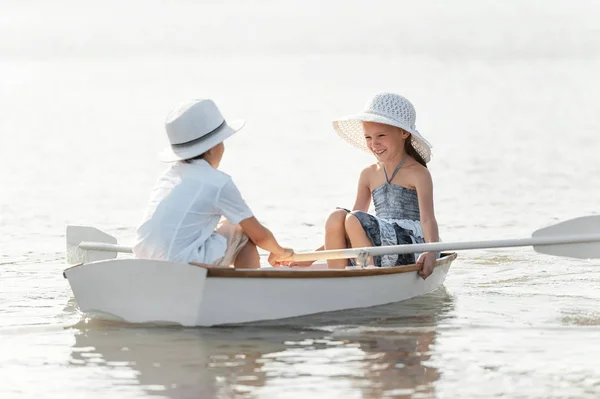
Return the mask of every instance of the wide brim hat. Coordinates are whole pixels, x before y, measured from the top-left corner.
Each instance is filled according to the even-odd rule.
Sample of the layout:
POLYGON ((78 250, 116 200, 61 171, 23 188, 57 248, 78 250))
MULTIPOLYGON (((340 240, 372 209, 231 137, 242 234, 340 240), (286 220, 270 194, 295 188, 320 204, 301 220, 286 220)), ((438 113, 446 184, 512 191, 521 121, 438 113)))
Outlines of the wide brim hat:
POLYGON ((356 114, 343 117, 333 121, 333 126, 338 135, 354 146, 364 151, 371 153, 371 150, 367 146, 364 134, 363 122, 374 122, 394 126, 400 128, 409 133, 412 146, 421 156, 426 163, 430 161, 432 145, 426 140, 416 128, 415 124, 416 118, 416 113, 413 104, 402 96, 392 93, 378 93, 371 99, 367 103, 362 111, 356 114))
POLYGON ((159 154, 160 160, 164 162, 174 162, 193 158, 202 154, 219 144, 242 128, 245 124, 245 120, 226 121, 214 102, 209 99, 197 99, 180 105, 172 110, 167 116, 165 125, 170 145, 159 154))

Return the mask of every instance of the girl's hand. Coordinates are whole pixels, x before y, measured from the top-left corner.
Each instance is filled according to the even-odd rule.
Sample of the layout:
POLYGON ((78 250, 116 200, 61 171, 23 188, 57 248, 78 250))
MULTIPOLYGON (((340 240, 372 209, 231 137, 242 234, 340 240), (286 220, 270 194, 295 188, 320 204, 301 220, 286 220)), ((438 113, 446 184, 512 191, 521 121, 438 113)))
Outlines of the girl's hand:
POLYGON ((268 260, 269 264, 270 264, 275 267, 282 266, 287 259, 288 259, 295 254, 294 253, 293 249, 289 248, 282 248, 282 252, 275 253, 275 252, 270 253, 268 260))
POLYGON ((432 252, 425 252, 421 253, 416 263, 422 265, 422 268, 418 272, 419 276, 425 279, 432 274, 435 264, 436 258, 436 254, 432 252))
POLYGON ((314 262, 315 261, 290 261, 288 262, 283 262, 282 264, 286 266, 292 266, 307 267, 311 266, 314 262))

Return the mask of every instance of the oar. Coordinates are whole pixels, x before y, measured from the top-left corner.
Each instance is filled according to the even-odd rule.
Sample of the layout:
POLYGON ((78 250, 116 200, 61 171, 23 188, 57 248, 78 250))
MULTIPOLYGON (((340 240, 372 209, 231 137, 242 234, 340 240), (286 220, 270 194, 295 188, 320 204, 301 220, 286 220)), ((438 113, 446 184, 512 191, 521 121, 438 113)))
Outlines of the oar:
POLYGON ((370 247, 297 253, 291 259, 295 261, 304 261, 353 258, 365 259, 372 256, 413 253, 481 249, 532 246, 536 252, 552 255, 584 259, 600 258, 600 214, 572 219, 535 231, 530 238, 479 241, 447 242, 370 247))
MULTIPOLYGON (((96 228, 88 226, 79 226, 69 225, 66 230, 67 252, 67 264, 88 263, 94 261, 106 260, 115 258, 118 253, 133 253, 132 246, 119 245, 116 238, 96 228)), ((268 256, 268 254, 261 253, 260 256, 268 256)))
MULTIPOLYGON (((463 250, 533 246, 535 251, 545 254, 583 259, 600 258, 600 214, 572 219, 535 231, 530 238, 481 241, 448 242, 372 247, 297 253, 291 259, 297 261, 339 259, 377 256, 389 254, 417 253, 430 251, 434 252, 452 250, 456 251, 463 250)), ((70 264, 81 263, 114 258, 118 252, 131 253, 133 248, 117 244, 116 238, 93 227, 81 226, 67 226, 67 259, 70 264)))
POLYGON ((118 252, 125 252, 132 253, 132 248, 116 244, 118 240, 114 237, 95 228, 86 226, 67 226, 66 232, 67 250, 67 261, 69 264, 82 263, 116 258, 118 252))

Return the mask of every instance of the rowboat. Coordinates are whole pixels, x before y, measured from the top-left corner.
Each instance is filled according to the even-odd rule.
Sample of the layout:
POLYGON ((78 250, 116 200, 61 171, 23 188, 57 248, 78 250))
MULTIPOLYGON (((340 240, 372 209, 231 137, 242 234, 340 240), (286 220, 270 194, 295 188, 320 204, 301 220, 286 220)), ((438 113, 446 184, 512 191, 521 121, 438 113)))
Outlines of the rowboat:
MULTIPOLYGON (((62 273, 69 283, 80 310, 97 318, 115 319, 133 323, 165 323, 186 326, 211 326, 288 318, 325 312, 369 307, 402 301, 429 293, 443 285, 451 264, 457 257, 456 252, 443 252, 436 262, 433 273, 424 280, 417 273, 421 265, 411 265, 388 268, 362 268, 329 271, 324 263, 318 263, 309 268, 265 267, 258 269, 215 268, 209 265, 116 257, 119 252, 131 252, 131 248, 117 244, 117 239, 92 227, 78 226, 67 226, 67 261, 73 265, 62 273)), ((535 231, 532 238, 466 242, 417 244, 301 253, 294 256, 294 260, 357 258, 360 262, 370 256, 398 253, 531 246, 538 252, 556 256, 564 256, 587 259, 600 257, 600 214, 571 220, 535 231)))
POLYGON ((454 252, 442 256, 437 262, 433 274, 424 280, 416 274, 421 266, 413 265, 403 267, 344 270, 327 270, 324 265, 317 264, 310 268, 271 268, 251 269, 213 268, 200 264, 189 264, 139 259, 123 259, 107 260, 81 264, 69 268, 64 271, 81 311, 102 318, 114 318, 133 323, 171 323, 186 326, 210 326, 286 318, 331 311, 368 307, 402 301, 431 292, 443 284, 451 264, 457 258, 454 252))

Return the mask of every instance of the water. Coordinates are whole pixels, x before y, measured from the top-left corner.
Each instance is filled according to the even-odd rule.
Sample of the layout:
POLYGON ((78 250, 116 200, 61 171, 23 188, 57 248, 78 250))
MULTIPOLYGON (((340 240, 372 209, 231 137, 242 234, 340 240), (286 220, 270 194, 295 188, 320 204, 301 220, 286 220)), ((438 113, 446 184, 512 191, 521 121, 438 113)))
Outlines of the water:
POLYGON ((536 1, 374 2, 170 2, 23 2, 4 0, 0 17, 0 183, 0 397, 32 397, 303 398, 455 397, 596 398, 600 393, 599 262, 549 257, 525 249, 460 252, 442 290, 404 303, 234 328, 192 329, 123 325, 80 318, 63 273, 66 224, 94 225, 129 244, 156 176, 164 167, 155 158, 166 142, 162 124, 167 109, 185 99, 204 96, 215 98, 227 118, 247 118, 247 127, 228 141, 222 169, 231 174, 260 220, 271 228, 283 244, 306 251, 322 244, 324 218, 333 207, 353 205, 357 176, 372 157, 357 152, 332 133, 330 119, 358 111, 369 96, 380 89, 400 92, 417 106, 417 127, 435 147, 430 169, 434 179, 436 213, 444 241, 527 237, 535 229, 573 217, 598 213, 600 175, 598 127, 600 44, 597 25, 600 8, 593 1, 536 1))

